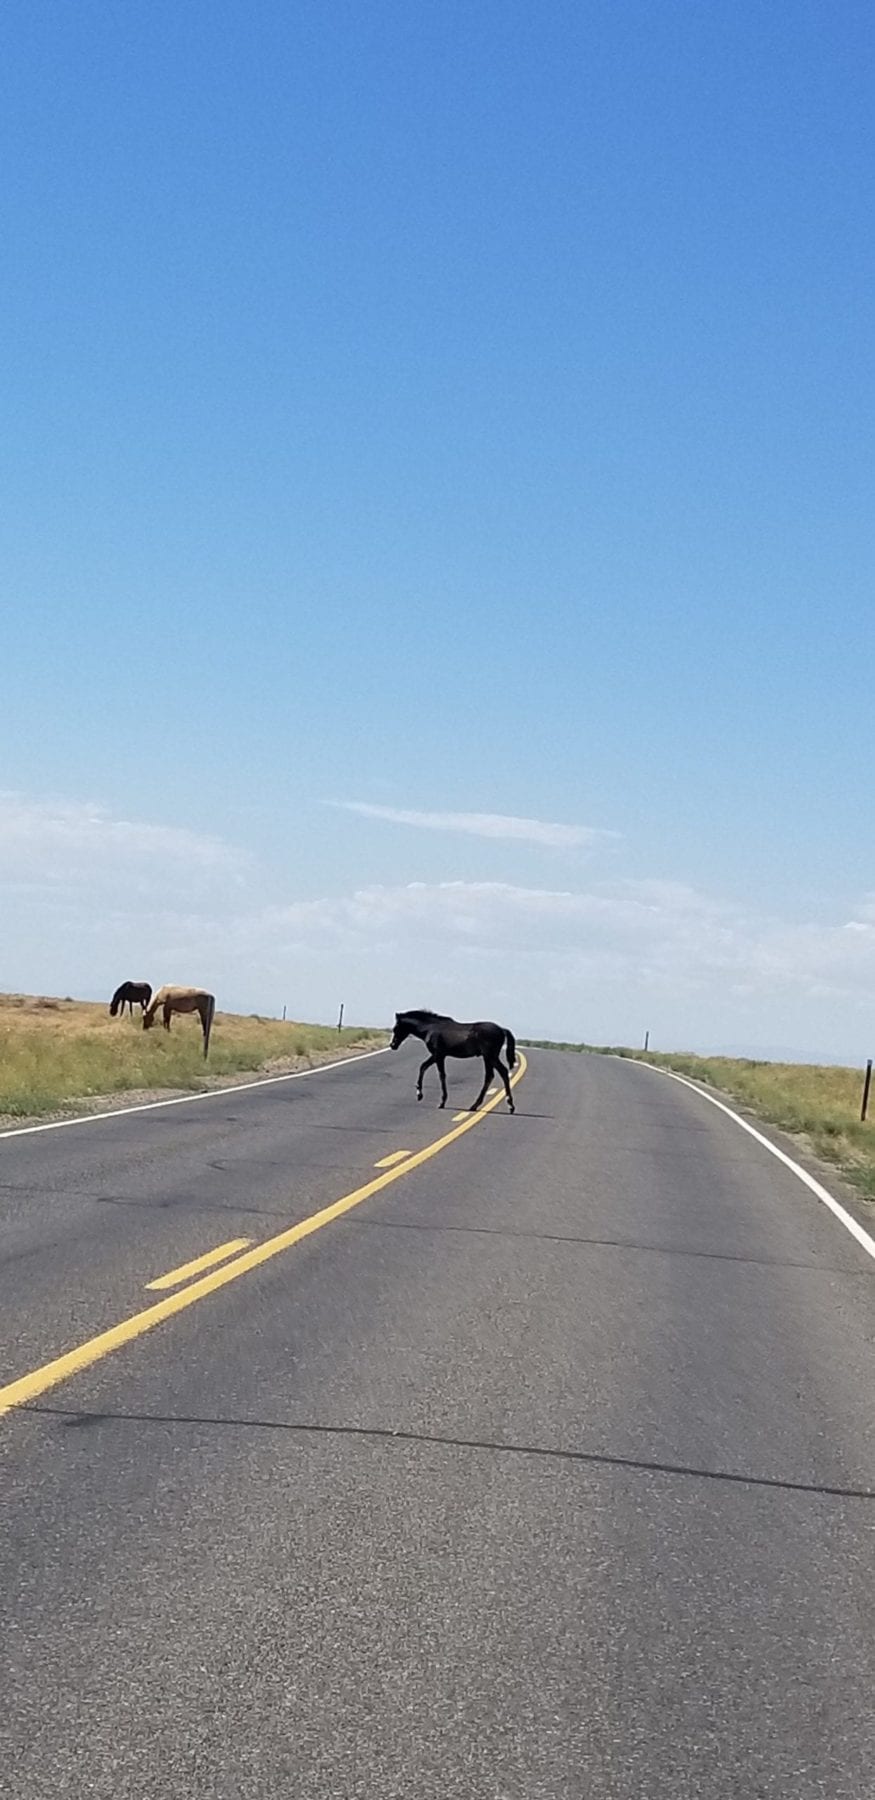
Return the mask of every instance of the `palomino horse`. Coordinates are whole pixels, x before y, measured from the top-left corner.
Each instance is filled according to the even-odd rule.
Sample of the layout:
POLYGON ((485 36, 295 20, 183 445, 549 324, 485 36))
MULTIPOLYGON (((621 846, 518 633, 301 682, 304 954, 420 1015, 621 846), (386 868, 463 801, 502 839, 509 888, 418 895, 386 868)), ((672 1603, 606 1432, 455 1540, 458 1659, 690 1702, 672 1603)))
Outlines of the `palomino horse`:
POLYGON ((215 1009, 215 996, 201 988, 166 985, 160 988, 144 1012, 143 1021, 144 1030, 151 1029, 158 1011, 162 1011, 164 1029, 169 1032, 171 1015, 175 1013, 195 1013, 199 1015, 202 1028, 205 1060, 208 1054, 210 1035, 215 1009))
POLYGON ((115 992, 110 1003, 110 1015, 114 1017, 127 1006, 132 1016, 134 1003, 140 1005, 144 1013, 150 1002, 153 990, 148 982, 137 982, 127 981, 120 985, 115 992))
POLYGON ((417 1100, 422 1101, 423 1075, 433 1063, 437 1065, 442 1091, 441 1109, 448 1102, 444 1063, 447 1056, 466 1058, 479 1056, 484 1060, 485 1077, 481 1091, 470 1110, 475 1111, 480 1107, 492 1078, 498 1072, 503 1082, 510 1112, 515 1110, 507 1069, 499 1054, 506 1040, 509 1068, 516 1062, 516 1048, 514 1036, 509 1030, 493 1022, 461 1023, 426 1010, 414 1010, 395 1014, 395 1025, 390 1047, 394 1051, 409 1036, 415 1036, 424 1042, 430 1054, 420 1067, 417 1084, 417 1100))

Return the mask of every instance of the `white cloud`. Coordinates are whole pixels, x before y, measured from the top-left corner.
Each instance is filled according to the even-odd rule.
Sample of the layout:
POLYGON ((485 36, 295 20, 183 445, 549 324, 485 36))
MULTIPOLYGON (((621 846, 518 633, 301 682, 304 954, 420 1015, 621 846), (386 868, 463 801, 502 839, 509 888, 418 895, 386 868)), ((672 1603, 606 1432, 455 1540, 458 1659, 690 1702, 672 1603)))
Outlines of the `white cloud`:
POLYGON ((419 811, 354 801, 330 803, 365 817, 437 832, 469 835, 485 839, 524 842, 550 848, 577 848, 590 846, 596 842, 617 837, 616 833, 582 825, 572 825, 510 815, 470 812, 419 811))
POLYGON ((858 917, 848 921, 845 927, 847 931, 865 930, 875 925, 875 893, 869 893, 862 898, 858 910, 858 917))
POLYGON ((363 885, 345 894, 285 904, 247 857, 218 838, 160 824, 117 819, 100 806, 35 802, 0 794, 0 880, 5 928, 0 946, 0 987, 99 995, 128 975, 202 982, 234 1010, 289 1010, 294 1016, 330 1019, 343 998, 349 1018, 378 1023, 402 1005, 431 1005, 458 1015, 502 1017, 521 1033, 632 1043, 646 1024, 662 1045, 783 1044, 846 1055, 849 1042, 865 1057, 875 1000, 875 895, 864 896, 841 918, 823 923, 764 914, 676 881, 612 879, 571 887, 534 887, 510 882, 466 880, 363 885))
POLYGON ((271 928, 300 937, 351 941, 383 937, 391 939, 400 933, 499 945, 511 941, 534 952, 552 953, 558 948, 580 948, 594 942, 612 946, 661 946, 681 940, 689 945, 694 932, 716 947, 728 930, 729 912, 682 884, 619 881, 582 892, 523 887, 501 882, 469 882, 458 880, 432 884, 417 882, 396 886, 371 885, 342 898, 298 903, 270 912, 271 928))
POLYGON ((362 887, 348 896, 273 908, 252 923, 256 937, 288 953, 356 957, 373 973, 381 962, 387 970, 411 968, 420 987, 434 993, 445 979, 458 986, 463 967, 468 985, 500 965, 510 986, 525 995, 528 1013, 549 1014, 559 995, 562 1009, 571 1011, 596 996, 621 1011, 649 994, 673 1011, 695 1007, 715 1025, 724 1011, 746 1006, 765 1018, 769 1007, 834 999, 849 1017, 875 1005, 875 923, 812 925, 763 916, 674 882, 620 880, 579 891, 530 888, 503 883, 457 881, 362 887))
POLYGON ((217 880, 241 882, 249 859, 217 837, 177 827, 116 818, 98 804, 61 801, 36 801, 14 792, 0 791, 0 887, 58 887, 67 891, 100 886, 112 876, 113 891, 125 881, 139 888, 201 889, 217 880))

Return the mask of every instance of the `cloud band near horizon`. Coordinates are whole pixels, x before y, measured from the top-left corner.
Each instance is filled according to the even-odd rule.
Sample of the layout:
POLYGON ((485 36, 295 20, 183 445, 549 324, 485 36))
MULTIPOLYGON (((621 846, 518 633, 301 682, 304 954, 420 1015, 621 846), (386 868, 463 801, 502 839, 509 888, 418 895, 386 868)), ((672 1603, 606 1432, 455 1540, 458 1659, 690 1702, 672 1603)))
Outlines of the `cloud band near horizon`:
POLYGON ((545 847, 562 849, 587 847, 597 842, 617 839, 618 832, 588 826, 541 820, 521 816, 473 812, 431 811, 399 808, 357 801, 334 801, 331 805, 364 817, 425 830, 473 836, 491 840, 523 842, 545 847))

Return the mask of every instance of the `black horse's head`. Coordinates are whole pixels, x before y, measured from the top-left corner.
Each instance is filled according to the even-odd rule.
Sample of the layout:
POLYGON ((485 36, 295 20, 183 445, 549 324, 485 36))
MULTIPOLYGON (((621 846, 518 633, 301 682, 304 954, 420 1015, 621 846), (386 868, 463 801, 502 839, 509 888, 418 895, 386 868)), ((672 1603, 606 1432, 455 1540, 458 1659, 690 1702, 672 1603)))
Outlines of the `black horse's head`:
POLYGON ((394 1030, 390 1044, 390 1049, 395 1050, 413 1033, 413 1026, 405 1015, 396 1013, 394 1030))
POLYGON ((397 1049, 410 1035, 424 1040, 430 1027, 441 1022, 443 1016, 426 1009, 410 1009, 395 1015, 395 1026, 390 1048, 397 1049))

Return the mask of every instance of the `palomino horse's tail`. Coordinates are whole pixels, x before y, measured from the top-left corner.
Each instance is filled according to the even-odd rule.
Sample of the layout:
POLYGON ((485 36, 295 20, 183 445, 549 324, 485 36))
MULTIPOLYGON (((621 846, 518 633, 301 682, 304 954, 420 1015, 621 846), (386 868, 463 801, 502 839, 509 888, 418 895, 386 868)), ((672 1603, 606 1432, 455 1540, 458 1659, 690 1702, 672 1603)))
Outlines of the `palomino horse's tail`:
POLYGON ((509 1067, 513 1068, 517 1058, 515 1037, 509 1029, 505 1031, 505 1038, 507 1050, 509 1067))
POLYGON ((118 1012, 128 983, 123 983, 115 992, 112 998, 109 1009, 110 1016, 115 1017, 118 1012))
POLYGON ((206 997, 206 1003, 202 1015, 202 1020, 204 1043, 204 1060, 208 1056, 210 1036, 215 1010, 215 997, 211 994, 206 997))

